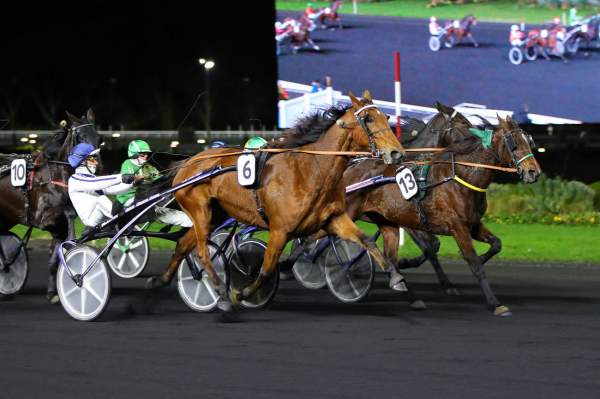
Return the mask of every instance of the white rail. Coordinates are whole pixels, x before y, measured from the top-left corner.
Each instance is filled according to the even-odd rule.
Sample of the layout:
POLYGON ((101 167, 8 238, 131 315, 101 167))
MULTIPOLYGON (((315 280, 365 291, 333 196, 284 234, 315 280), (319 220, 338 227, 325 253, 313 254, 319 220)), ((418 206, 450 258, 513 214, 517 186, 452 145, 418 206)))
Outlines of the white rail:
MULTIPOLYGON (((279 112, 279 128, 286 128, 291 127, 297 119, 308 114, 315 109, 324 108, 342 103, 350 103, 350 98, 328 86, 323 90, 312 93, 312 86, 286 81, 278 81, 281 86, 291 93, 303 94, 302 96, 286 100, 280 100, 278 104, 279 112)), ((480 115, 494 124, 498 124, 497 115, 501 117, 512 116, 513 112, 507 110, 489 109, 483 105, 468 103, 462 103, 453 107, 458 111, 469 117, 475 118, 474 115, 480 115)), ((416 117, 426 121, 438 112, 435 108, 407 104, 400 104, 401 114, 416 117)), ((580 124, 582 121, 537 114, 527 113, 533 124, 580 124)), ((395 102, 375 100, 373 102, 390 115, 395 115, 395 102)), ((395 123, 392 117, 389 123, 395 123)), ((477 123, 477 119, 472 119, 477 123)))

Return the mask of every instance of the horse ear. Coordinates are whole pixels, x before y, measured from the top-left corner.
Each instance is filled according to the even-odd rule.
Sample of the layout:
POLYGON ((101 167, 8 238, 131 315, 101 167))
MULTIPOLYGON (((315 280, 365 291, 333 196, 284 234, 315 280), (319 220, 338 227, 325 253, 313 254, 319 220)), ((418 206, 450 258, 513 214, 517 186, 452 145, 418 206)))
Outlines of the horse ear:
POLYGON ((359 101, 350 90, 348 93, 348 97, 349 96, 353 106, 357 109, 361 106, 359 101))
POLYGON ((500 117, 501 116, 497 113, 496 113, 499 125, 501 127, 505 128, 506 126, 506 121, 500 117))
POLYGON ((87 118, 88 122, 93 123, 95 122, 95 114, 91 107, 89 108, 87 112, 87 118))
POLYGON ((362 97, 367 100, 370 101, 372 101, 372 98, 371 94, 369 90, 364 90, 362 97))
POLYGON ((66 114, 71 122, 79 122, 79 118, 76 117, 69 112, 65 110, 66 114))

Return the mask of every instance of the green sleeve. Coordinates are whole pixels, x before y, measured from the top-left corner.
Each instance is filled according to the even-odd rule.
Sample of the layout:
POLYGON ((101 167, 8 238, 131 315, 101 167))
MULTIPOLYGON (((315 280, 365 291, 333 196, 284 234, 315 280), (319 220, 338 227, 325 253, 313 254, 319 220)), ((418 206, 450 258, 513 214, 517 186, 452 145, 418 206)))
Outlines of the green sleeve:
POLYGON ((120 172, 122 174, 136 174, 138 168, 131 160, 127 159, 122 164, 120 172))

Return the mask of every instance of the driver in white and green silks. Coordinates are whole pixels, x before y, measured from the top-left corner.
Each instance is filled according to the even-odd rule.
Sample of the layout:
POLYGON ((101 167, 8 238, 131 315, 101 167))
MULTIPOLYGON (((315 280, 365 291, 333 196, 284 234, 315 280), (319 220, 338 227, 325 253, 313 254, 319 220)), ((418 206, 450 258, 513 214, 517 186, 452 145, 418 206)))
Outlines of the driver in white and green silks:
MULTIPOLYGON (((152 152, 148 143, 142 140, 132 140, 128 147, 128 158, 122 163, 121 170, 121 174, 131 174, 135 176, 142 177, 146 180, 154 180, 161 176, 156 168, 147 162, 152 152)), ((136 189, 132 187, 132 189, 120 195, 117 195, 117 200, 126 207, 132 203, 135 196, 136 189)))
MULTIPOLYGON (((121 173, 131 174, 135 176, 140 176, 147 180, 155 180, 160 177, 160 173, 155 167, 147 162, 152 152, 148 143, 142 140, 133 140, 128 147, 128 158, 122 164, 121 169, 121 173)), ((156 207, 155 211, 158 217, 158 221, 168 224, 176 225, 184 227, 190 227, 194 224, 185 213, 181 211, 164 207, 156 207)), ((126 207, 132 204, 134 200, 136 189, 132 189, 116 197, 118 201, 126 207)))

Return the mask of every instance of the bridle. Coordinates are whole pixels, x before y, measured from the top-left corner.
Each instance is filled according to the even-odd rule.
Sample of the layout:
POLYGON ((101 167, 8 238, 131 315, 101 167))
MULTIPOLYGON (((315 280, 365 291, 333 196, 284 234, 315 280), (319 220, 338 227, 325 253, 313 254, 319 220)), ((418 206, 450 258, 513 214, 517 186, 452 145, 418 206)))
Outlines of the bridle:
MULTIPOLYGON (((502 137, 506 148, 509 152, 511 159, 512 163, 517 170, 517 172, 521 177, 523 173, 522 167, 521 169, 520 164, 528 158, 535 157, 531 151, 531 144, 533 144, 533 140, 532 137, 520 128, 516 128, 506 133, 502 134, 502 137), (513 136, 513 133, 520 133, 526 138, 527 142, 530 147, 530 152, 525 155, 518 160, 515 152, 517 148, 517 144, 513 136)), ((499 162, 502 163, 499 155, 494 150, 494 154, 499 162)))
POLYGON ((377 105, 371 104, 362 107, 354 112, 354 116, 359 124, 367 135, 368 140, 372 156, 379 158, 381 154, 380 151, 376 146, 373 138, 377 134, 390 130, 387 128, 379 129, 375 131, 371 131, 367 125, 366 121, 368 116, 368 112, 364 116, 360 116, 361 112, 373 108, 378 109, 377 105))

